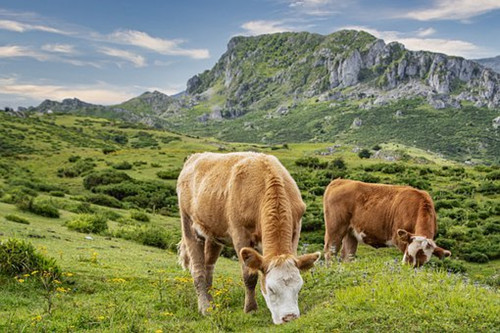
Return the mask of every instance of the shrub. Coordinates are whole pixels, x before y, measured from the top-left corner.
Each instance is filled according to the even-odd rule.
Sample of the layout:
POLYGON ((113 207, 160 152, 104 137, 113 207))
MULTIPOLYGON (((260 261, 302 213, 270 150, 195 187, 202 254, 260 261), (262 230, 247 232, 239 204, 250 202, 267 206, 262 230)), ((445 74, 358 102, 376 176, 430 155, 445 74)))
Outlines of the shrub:
POLYGON ((329 165, 330 168, 334 168, 342 170, 346 169, 346 165, 344 161, 341 157, 339 157, 330 162, 329 165))
POLYGON ((119 170, 128 170, 132 169, 132 164, 126 161, 124 161, 113 165, 113 168, 119 170))
POLYGON ((49 258, 37 252, 32 244, 23 240, 15 239, 8 239, 8 240, 0 242, 0 273, 10 276, 14 276, 35 271, 46 272, 50 272, 57 277, 62 273, 54 258, 49 258))
POLYGON ((69 162, 73 163, 81 159, 81 157, 77 155, 73 155, 69 157, 68 160, 69 162))
POLYGON ((151 246, 157 247, 163 249, 167 249, 175 251, 178 243, 180 239, 180 235, 169 232, 165 229, 160 227, 154 226, 124 226, 114 232, 113 236, 131 240, 133 240, 141 244, 151 246))
POLYGON ((26 219, 22 217, 16 215, 10 214, 8 215, 6 215, 5 218, 6 220, 18 223, 25 224, 30 224, 30 222, 26 219))
POLYGON ((85 201, 94 204, 102 206, 110 207, 115 208, 121 208, 124 206, 123 205, 120 201, 113 197, 105 194, 97 193, 99 194, 92 194, 88 195, 85 197, 85 201))
POLYGON ((179 169, 171 169, 169 170, 163 170, 156 173, 157 176, 162 179, 177 179, 179 175, 181 170, 179 169))
POLYGON ((83 182, 85 189, 92 189, 97 186, 103 185, 120 183, 122 182, 131 180, 132 178, 125 173, 112 170, 105 170, 103 171, 95 172, 90 174, 84 178, 83 182))
POLYGON ((371 153, 368 149, 363 149, 358 153, 358 157, 362 159, 365 158, 370 158, 372 154, 371 153))
POLYGON ((116 152, 116 149, 112 148, 103 148, 102 150, 103 154, 107 155, 108 154, 116 152))
POLYGON ((463 257, 466 261, 480 263, 487 263, 489 260, 488 256, 482 253, 478 252, 474 252, 470 254, 465 254, 463 257))
POLYGON ((151 167, 155 168, 159 168, 163 166, 161 164, 152 162, 150 165, 151 165, 151 167))
POLYGON ((56 197, 64 197, 65 195, 65 193, 61 191, 53 191, 49 192, 50 195, 56 197))
POLYGON ((75 164, 62 168, 58 169, 57 172, 58 177, 62 177, 73 178, 77 177, 91 170, 97 165, 91 161, 87 160, 80 160, 75 163, 75 164))
POLYGON ((131 218, 138 221, 145 222, 149 222, 150 220, 149 216, 145 213, 140 211, 132 211, 130 214, 131 218))
POLYGON ((16 204, 17 208, 23 211, 27 211, 41 216, 53 218, 59 218, 60 216, 58 209, 50 201, 44 200, 37 200, 33 198, 28 196, 24 196, 18 200, 16 204))
POLYGON ((313 168, 320 169, 324 169, 328 166, 328 162, 323 162, 318 159, 320 158, 314 157, 304 157, 296 160, 295 163, 297 166, 313 168))
POLYGON ((106 217, 100 214, 81 214, 74 219, 67 222, 66 225, 69 229, 75 230, 79 232, 86 233, 94 233, 98 234, 103 232, 108 229, 107 221, 106 217))
POLYGON ((492 171, 487 174, 486 174, 485 178, 489 180, 500 180, 500 170, 496 170, 492 171))

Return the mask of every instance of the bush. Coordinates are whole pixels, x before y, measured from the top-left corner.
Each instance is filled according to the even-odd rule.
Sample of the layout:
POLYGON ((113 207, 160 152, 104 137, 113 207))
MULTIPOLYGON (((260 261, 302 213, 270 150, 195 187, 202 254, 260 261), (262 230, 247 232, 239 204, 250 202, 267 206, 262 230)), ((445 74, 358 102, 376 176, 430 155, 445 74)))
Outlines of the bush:
POLYGON ((132 211, 130 214, 131 218, 138 221, 145 222, 149 222, 150 220, 149 216, 145 213, 140 211, 132 211))
POLYGON ((116 149, 112 148, 103 148, 102 150, 103 154, 108 155, 106 154, 110 154, 116 152, 116 149))
POLYGON ((133 179, 125 173, 112 170, 105 170, 103 171, 95 172, 90 174, 84 178, 83 183, 85 188, 90 190, 98 186, 103 185, 114 184, 123 182, 133 179))
POLYGON ((16 204, 17 208, 23 211, 27 211, 41 216, 52 218, 59 218, 60 214, 57 208, 50 201, 44 200, 38 200, 28 196, 24 196, 18 200, 16 204))
POLYGON ((358 154, 359 158, 363 159, 364 158, 370 158, 372 154, 371 153, 368 149, 362 149, 358 154))
POLYGON ((102 206, 110 207, 115 208, 121 208, 124 206, 123 205, 120 201, 113 197, 108 195, 99 193, 100 194, 92 194, 88 195, 85 197, 85 201, 94 204, 102 206))
POLYGON ((81 159, 81 157, 77 155, 73 155, 69 157, 68 160, 71 163, 73 163, 81 159))
POLYGON ((81 214, 74 219, 67 222, 66 225, 69 229, 75 230, 79 232, 86 233, 93 233, 98 234, 103 232, 108 229, 107 221, 106 217, 100 214, 81 214))
POLYGON ((8 215, 6 215, 5 218, 6 220, 18 223, 25 224, 30 224, 30 222, 26 219, 22 217, 16 215, 10 214, 8 215))
POLYGON ((470 262, 483 263, 487 263, 489 260, 488 256, 482 253, 478 252, 474 252, 470 254, 466 254, 462 257, 467 261, 470 262))
POLYGON ((323 162, 318 159, 320 158, 314 157, 304 157, 296 160, 295 163, 297 166, 313 168, 318 169, 324 169, 328 166, 328 162, 323 162))
POLYGON ((117 237, 135 241, 141 244, 151 246, 157 247, 163 249, 168 249, 174 251, 177 249, 177 245, 180 240, 180 235, 169 232, 163 228, 155 226, 125 226, 115 231, 113 235, 117 237))
POLYGON ((6 241, 0 241, 0 273, 10 276, 14 276, 35 271, 46 272, 51 272, 56 278, 61 274, 61 270, 54 259, 46 257, 36 251, 36 250, 32 244, 23 240, 13 239, 9 239, 6 241))
POLYGON ((486 179, 491 180, 500 180, 500 170, 497 170, 493 171, 489 173, 485 176, 486 179))
POLYGON ((343 159, 341 158, 337 158, 335 159, 329 163, 329 167, 341 170, 345 170, 346 169, 346 165, 343 159))
POLYGON ((128 170, 132 169, 132 164, 126 161, 124 161, 113 165, 113 168, 119 170, 128 170))
POLYGON ((156 173, 157 176, 162 179, 177 179, 179 175, 181 170, 179 169, 172 169, 170 170, 163 170, 156 173))
POLYGON ((50 195, 56 197, 64 197, 65 195, 65 193, 61 191, 53 191, 49 192, 50 195))
POLYGON ((73 178, 80 176, 85 173, 91 171, 97 165, 91 161, 87 160, 80 160, 75 163, 75 164, 62 168, 58 169, 57 172, 58 177, 62 177, 73 178))

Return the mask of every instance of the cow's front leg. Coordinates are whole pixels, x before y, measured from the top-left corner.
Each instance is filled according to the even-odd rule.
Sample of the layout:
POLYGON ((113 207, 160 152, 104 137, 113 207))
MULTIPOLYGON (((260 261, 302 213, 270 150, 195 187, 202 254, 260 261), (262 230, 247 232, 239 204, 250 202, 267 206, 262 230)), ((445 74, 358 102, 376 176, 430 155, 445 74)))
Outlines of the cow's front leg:
POLYGON ((256 299, 255 290, 258 279, 258 273, 255 272, 251 273, 247 267, 243 265, 243 278, 245 286, 245 299, 244 312, 247 313, 258 309, 256 299))

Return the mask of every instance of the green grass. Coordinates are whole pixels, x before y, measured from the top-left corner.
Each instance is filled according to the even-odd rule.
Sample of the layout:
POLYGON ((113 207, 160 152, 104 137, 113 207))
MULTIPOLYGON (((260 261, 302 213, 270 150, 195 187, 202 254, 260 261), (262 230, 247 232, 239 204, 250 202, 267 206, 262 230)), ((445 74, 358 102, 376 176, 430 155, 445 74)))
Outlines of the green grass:
POLYGON ((72 275, 64 278, 62 286, 69 292, 55 292, 53 310, 48 315, 46 293, 39 283, 29 276, 23 283, 13 278, 0 275, 0 331, 137 332, 243 331, 248 332, 273 331, 393 331, 400 332, 435 331, 496 331, 500 324, 497 314, 500 310, 499 284, 500 260, 492 258, 486 265, 446 259, 444 267, 465 266, 466 274, 450 274, 434 260, 423 269, 414 270, 400 264, 402 255, 394 249, 373 249, 361 245, 356 262, 317 268, 303 275, 305 282, 299 301, 302 318, 286 325, 274 326, 261 294, 257 297, 260 308, 256 313, 247 315, 242 312, 244 293, 238 262, 223 257, 217 262, 214 290, 216 308, 210 316, 203 317, 197 313, 196 297, 190 276, 178 266, 174 250, 180 234, 179 217, 175 214, 161 215, 151 209, 144 210, 150 222, 135 221, 131 215, 134 210, 127 201, 122 209, 83 203, 79 200, 92 193, 83 187, 83 178, 90 172, 112 168, 116 164, 127 162, 133 167, 125 173, 139 182, 156 181, 175 186, 175 179, 160 180, 157 175, 159 171, 177 171, 188 154, 201 151, 259 151, 275 155, 292 172, 300 187, 308 207, 303 223, 313 228, 301 234, 300 251, 321 249, 323 231, 321 195, 310 191, 324 188, 329 179, 324 170, 299 167, 294 161, 304 157, 317 157, 322 164, 341 157, 345 161, 347 177, 378 177, 382 182, 397 183, 415 178, 429 185, 434 199, 444 207, 438 213, 441 233, 437 241, 452 239, 460 252, 468 244, 494 247, 498 234, 495 222, 498 215, 499 194, 475 192, 485 182, 497 183, 495 166, 468 167, 401 144, 382 144, 382 150, 401 153, 404 159, 396 164, 372 159, 360 159, 351 145, 336 146, 333 155, 320 155, 335 143, 290 143, 286 146, 243 143, 229 143, 210 138, 196 138, 85 117, 65 116, 46 117, 36 120, 1 117, 0 128, 11 134, 23 134, 24 138, 9 136, 12 144, 0 161, 0 239, 17 238, 30 241, 44 254, 54 258, 63 271, 72 275), (80 233, 66 228, 65 222, 78 218, 81 209, 91 209, 93 213, 107 215, 109 230, 101 235, 80 233), (59 209, 60 218, 47 218, 18 210, 12 202, 23 191, 37 194, 37 200, 45 200, 59 209), (76 164, 68 160, 73 156, 79 156, 80 160, 91 159, 95 169, 72 178, 58 176, 56 170, 76 164), (132 147, 141 130, 156 140, 157 146, 132 147), (109 136, 110 132, 128 137, 128 142, 117 143, 109 136), (31 224, 14 223, 5 218, 13 215, 26 220, 31 224), (64 190, 65 197, 51 197, 54 186, 64 190), (104 155, 102 147, 113 147, 115 152, 104 155), (391 173, 395 165, 403 166, 403 172, 391 173), (167 249, 141 245, 156 244, 167 249), (173 141, 161 137, 178 137, 173 141))

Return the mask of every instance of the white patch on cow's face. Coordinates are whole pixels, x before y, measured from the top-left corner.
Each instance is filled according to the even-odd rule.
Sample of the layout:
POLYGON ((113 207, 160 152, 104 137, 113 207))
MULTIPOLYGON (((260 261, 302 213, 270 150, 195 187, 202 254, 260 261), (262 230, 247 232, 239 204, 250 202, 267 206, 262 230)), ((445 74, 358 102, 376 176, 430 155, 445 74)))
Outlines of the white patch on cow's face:
POLYGON ((433 240, 422 236, 412 236, 410 242, 404 255, 403 262, 407 262, 416 267, 420 266, 426 263, 430 260, 436 245, 433 240))
POLYGON ((290 321, 300 316, 300 312, 298 306, 298 294, 303 284, 303 280, 297 267, 293 259, 289 259, 280 265, 271 268, 265 276, 265 281, 262 292, 266 302, 267 306, 271 312, 274 324, 279 324, 290 321))
POLYGON ((385 242, 385 245, 389 247, 395 246, 394 245, 394 243, 390 240, 389 240, 385 242))

